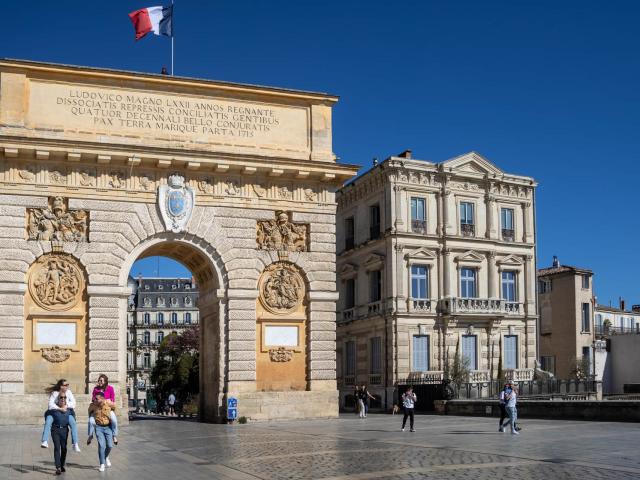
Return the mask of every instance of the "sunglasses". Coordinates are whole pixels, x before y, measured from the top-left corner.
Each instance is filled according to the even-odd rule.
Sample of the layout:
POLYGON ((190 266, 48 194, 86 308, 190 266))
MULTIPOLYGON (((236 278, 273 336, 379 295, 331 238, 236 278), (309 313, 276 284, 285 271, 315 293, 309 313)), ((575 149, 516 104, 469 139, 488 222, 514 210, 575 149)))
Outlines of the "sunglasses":
POLYGON ((64 396, 59 396, 59 399, 65 399, 68 397, 64 396))
POLYGON ((62 386, 68 387, 71 385, 68 383, 63 384, 62 386))

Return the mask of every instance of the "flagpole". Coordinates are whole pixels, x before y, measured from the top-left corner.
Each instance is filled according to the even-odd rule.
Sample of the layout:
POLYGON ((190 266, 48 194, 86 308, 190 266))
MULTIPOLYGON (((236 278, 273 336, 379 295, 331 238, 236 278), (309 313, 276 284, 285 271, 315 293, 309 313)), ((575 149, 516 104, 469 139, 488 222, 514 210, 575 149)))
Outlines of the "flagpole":
POLYGON ((174 0, 171 1, 172 8, 171 29, 171 76, 174 76, 174 36, 175 38, 174 31, 174 19, 173 12, 174 0))

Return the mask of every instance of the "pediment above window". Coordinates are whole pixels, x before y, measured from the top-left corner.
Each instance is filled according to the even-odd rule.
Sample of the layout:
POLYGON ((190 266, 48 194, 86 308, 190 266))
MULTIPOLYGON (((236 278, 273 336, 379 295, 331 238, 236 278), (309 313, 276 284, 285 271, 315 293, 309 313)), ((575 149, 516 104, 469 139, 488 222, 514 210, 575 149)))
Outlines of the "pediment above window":
POLYGON ((365 260, 364 265, 367 270, 374 270, 378 269, 382 267, 384 263, 385 257, 381 255, 375 253, 372 254, 365 260))
POLYGON ((484 255, 471 250, 459 255, 454 260, 459 263, 461 262, 468 263, 481 263, 485 259, 484 255))
POLYGON ((447 169, 462 173, 466 173, 479 175, 492 174, 498 175, 504 172, 487 159, 476 152, 471 152, 451 159, 444 162, 443 166, 447 169))
POLYGON ((429 249, 425 248, 420 248, 409 252, 405 254, 405 258, 410 261, 427 260, 437 260, 437 254, 433 251, 429 249))
POLYGON ((504 266, 520 266, 524 265, 522 260, 519 256, 511 254, 497 261, 497 264, 504 266))
POLYGON ((339 271, 339 276, 343 278, 351 278, 357 275, 358 271, 358 267, 356 265, 349 263, 345 264, 339 271))

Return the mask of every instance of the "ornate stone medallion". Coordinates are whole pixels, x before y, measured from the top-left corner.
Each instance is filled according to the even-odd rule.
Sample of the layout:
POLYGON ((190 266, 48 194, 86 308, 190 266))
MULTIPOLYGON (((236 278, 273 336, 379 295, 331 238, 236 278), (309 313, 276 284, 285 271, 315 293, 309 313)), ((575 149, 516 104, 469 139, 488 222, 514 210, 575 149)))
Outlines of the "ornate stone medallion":
POLYGON ((259 295, 260 301, 264 308, 273 314, 285 315, 297 309, 301 303, 303 299, 305 291, 304 281, 296 266, 287 262, 277 262, 268 266, 262 274, 259 284, 259 295))
POLYGON ((185 185, 185 180, 183 176, 175 174, 170 176, 168 180, 168 185, 160 185, 158 188, 158 198, 159 208, 166 228, 175 233, 184 231, 192 213, 193 207, 195 203, 195 192, 193 188, 185 185))
POLYGON ((75 260, 65 255, 52 254, 41 257, 37 262, 38 264, 30 275, 29 282, 30 293, 36 303, 41 307, 47 310, 67 310, 75 306, 80 299, 84 283, 82 273, 75 260))
POLYGON ((42 357, 48 361, 52 363, 60 363, 66 361, 70 356, 72 350, 63 348, 56 346, 52 347, 44 348, 41 349, 42 357))
POLYGON ((285 211, 276 211, 276 219, 265 221, 258 221, 257 226, 257 243, 259 249, 267 250, 290 251, 306 251, 308 239, 308 226, 305 224, 297 224, 290 221, 290 217, 285 211))
POLYGON ((284 347, 277 348, 271 349, 269 351, 270 360, 274 362, 287 362, 292 360, 293 356, 293 351, 284 347))

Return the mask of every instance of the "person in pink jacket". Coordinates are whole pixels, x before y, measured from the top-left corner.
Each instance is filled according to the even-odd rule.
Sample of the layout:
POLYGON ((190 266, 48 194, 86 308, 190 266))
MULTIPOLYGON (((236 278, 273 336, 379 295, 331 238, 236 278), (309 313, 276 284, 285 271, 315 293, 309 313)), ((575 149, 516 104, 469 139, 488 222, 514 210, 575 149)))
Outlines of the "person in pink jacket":
MULTIPOLYGON (((97 393, 100 392, 104 395, 105 400, 109 400, 115 404, 115 391, 113 386, 109 385, 107 375, 101 374, 98 378, 97 383, 92 392, 92 401, 94 401, 97 393)), ((111 429, 113 433, 113 442, 116 446, 118 444, 117 435, 118 430, 116 413, 112 410, 110 415, 111 423, 111 429)), ((93 415, 90 415, 88 423, 88 434, 87 445, 91 443, 95 430, 96 423, 93 415)))

